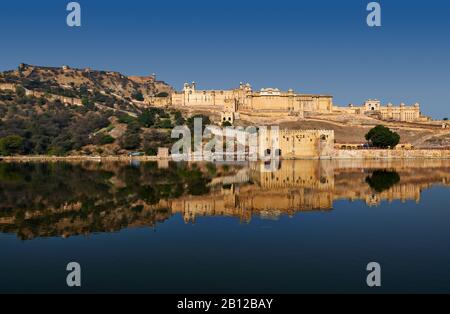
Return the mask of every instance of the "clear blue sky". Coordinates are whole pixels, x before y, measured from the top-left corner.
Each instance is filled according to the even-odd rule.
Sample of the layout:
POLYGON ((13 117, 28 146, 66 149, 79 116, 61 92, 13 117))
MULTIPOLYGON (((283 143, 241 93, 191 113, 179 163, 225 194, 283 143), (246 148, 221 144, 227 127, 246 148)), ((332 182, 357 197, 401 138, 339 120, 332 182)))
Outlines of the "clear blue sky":
POLYGON ((396 104, 420 102, 424 113, 439 119, 450 114, 450 2, 443 0, 412 1, 401 0, 379 1, 382 6, 382 28, 369 28, 366 23, 368 0, 290 0, 226 0, 150 1, 130 0, 124 1, 82 0, 82 28, 69 28, 66 24, 66 0, 51 0, 30 1, 17 0, 0 2, 0 70, 14 69, 21 62, 40 65, 87 67, 120 71, 128 75, 146 75, 156 72, 159 78, 180 89, 185 81, 197 81, 199 88, 229 88, 237 86, 240 81, 249 82, 257 89, 265 87, 293 88, 299 92, 333 94, 337 105, 360 104, 367 98, 376 98, 396 104))

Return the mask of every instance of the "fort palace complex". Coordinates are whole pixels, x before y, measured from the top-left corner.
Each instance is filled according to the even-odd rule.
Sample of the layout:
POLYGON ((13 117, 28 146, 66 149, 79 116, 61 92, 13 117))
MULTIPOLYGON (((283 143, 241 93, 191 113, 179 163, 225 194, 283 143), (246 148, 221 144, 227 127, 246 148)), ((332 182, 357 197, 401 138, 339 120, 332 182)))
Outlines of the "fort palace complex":
POLYGON ((198 90, 195 82, 191 84, 185 83, 182 91, 172 93, 169 105, 194 109, 211 109, 221 113, 221 120, 232 123, 241 117, 272 117, 295 116, 301 118, 308 114, 331 114, 335 113, 355 115, 368 115, 383 120, 410 122, 424 122, 430 119, 421 115, 419 103, 409 106, 402 103, 398 106, 389 105, 383 106, 379 100, 367 100, 362 106, 351 105, 347 107, 333 106, 333 96, 326 95, 300 94, 291 89, 285 92, 275 88, 264 88, 259 91, 253 91, 250 85, 241 83, 238 88, 229 90, 198 90))
MULTIPOLYGON (((198 90, 194 82, 190 84, 185 83, 182 92, 173 92, 166 97, 151 97, 137 105, 144 106, 150 105, 161 106, 171 106, 189 109, 206 109, 220 114, 222 122, 234 123, 237 119, 269 118, 297 117, 301 119, 308 115, 321 114, 367 115, 382 120, 406 122, 426 122, 431 119, 422 115, 419 103, 409 106, 402 103, 397 107, 390 103, 383 106, 379 100, 366 100, 363 105, 350 105, 346 107, 337 106, 333 105, 333 97, 328 95, 299 94, 290 88, 286 93, 276 88, 264 88, 259 91, 253 91, 250 85, 241 83, 238 88, 227 90, 198 90)), ((82 106, 81 99, 53 95, 54 98, 59 98, 64 104, 82 106)), ((14 90, 17 84, 0 83, 0 90, 14 90)), ((43 96, 44 93, 31 90, 26 90, 27 95, 33 95, 37 97, 43 96)))
MULTIPOLYGON (((301 94, 291 89, 287 91, 282 91, 276 88, 264 88, 258 91, 254 91, 249 83, 241 83, 237 88, 225 90, 203 90, 197 89, 196 82, 190 84, 185 83, 181 92, 170 90, 165 97, 146 96, 144 101, 133 101, 134 104, 143 107, 153 106, 181 108, 189 110, 203 110, 219 116, 222 123, 228 122, 232 124, 237 120, 257 121, 258 118, 263 118, 269 121, 286 118, 301 119, 316 115, 321 115, 331 117, 331 115, 342 115, 358 117, 367 116, 380 120, 404 122, 426 122, 431 120, 427 117, 422 115, 419 104, 409 105, 401 104, 397 106, 390 104, 384 105, 378 100, 367 100, 361 105, 350 105, 346 107, 337 106, 333 105, 333 97, 329 95, 301 94)), ((285 159, 308 158, 328 159, 336 158, 335 141, 335 134, 333 130, 307 130, 285 129, 275 133, 270 132, 258 138, 258 147, 265 151, 264 155, 278 155, 285 159), (271 146, 273 142, 278 142, 278 147, 271 146)), ((50 95, 54 99, 58 99, 66 105, 83 106, 81 99, 67 97, 56 95, 50 95)), ((0 90, 15 90, 17 84, 0 83, 0 90)), ((42 97, 46 94, 42 92, 25 89, 26 95, 42 97)), ((117 108, 112 108, 134 116, 136 114, 124 111, 117 108)), ((106 106, 95 104, 102 108, 106 106)))

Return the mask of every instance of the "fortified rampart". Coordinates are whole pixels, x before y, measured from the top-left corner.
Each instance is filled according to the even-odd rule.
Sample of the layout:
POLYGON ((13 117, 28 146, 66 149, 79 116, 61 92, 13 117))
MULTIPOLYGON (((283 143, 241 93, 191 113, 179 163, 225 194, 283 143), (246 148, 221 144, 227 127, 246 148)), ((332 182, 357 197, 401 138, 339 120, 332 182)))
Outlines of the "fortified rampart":
MULTIPOLYGON (((81 99, 69 97, 62 96, 60 95, 48 94, 48 93, 31 90, 24 88, 26 97, 27 96, 41 97, 45 97, 54 100, 60 100, 63 104, 68 105, 72 105, 81 106, 83 105, 81 99)), ((4 83, 0 83, 0 90, 8 90, 15 91, 17 86, 20 86, 16 84, 4 83)))

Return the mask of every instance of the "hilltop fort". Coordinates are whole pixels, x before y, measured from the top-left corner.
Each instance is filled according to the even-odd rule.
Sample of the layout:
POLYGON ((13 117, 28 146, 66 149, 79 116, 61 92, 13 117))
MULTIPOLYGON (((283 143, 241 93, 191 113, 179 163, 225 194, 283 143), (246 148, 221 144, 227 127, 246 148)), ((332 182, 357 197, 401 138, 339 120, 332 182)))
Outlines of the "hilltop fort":
POLYGON ((353 105, 346 107, 334 106, 333 97, 329 95, 300 94, 291 89, 287 91, 282 91, 277 88, 264 88, 259 91, 254 91, 249 83, 245 84, 241 83, 238 88, 227 90, 198 90, 195 81, 191 84, 185 83, 182 92, 173 92, 170 98, 165 99, 167 105, 195 108, 211 109, 221 111, 222 115, 222 121, 233 123, 235 119, 243 117, 249 118, 254 116, 280 118, 290 116, 301 118, 311 114, 331 114, 335 113, 355 115, 368 115, 383 120, 407 122, 428 122, 430 118, 422 116, 419 103, 409 106, 402 103, 398 106, 389 105, 383 106, 379 100, 367 100, 361 106, 353 105))

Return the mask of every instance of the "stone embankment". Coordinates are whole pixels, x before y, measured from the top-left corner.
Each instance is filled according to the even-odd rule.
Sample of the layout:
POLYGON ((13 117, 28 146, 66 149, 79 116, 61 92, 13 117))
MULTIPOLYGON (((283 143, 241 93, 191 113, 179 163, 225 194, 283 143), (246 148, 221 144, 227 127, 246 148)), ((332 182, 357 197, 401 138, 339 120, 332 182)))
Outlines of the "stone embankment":
POLYGON ((62 161, 97 161, 101 162, 112 161, 153 161, 168 160, 168 158, 163 158, 155 156, 127 156, 122 156, 0 156, 0 161, 8 161, 34 162, 39 162, 62 161))
POLYGON ((425 149, 403 150, 370 149, 350 150, 341 149, 337 149, 333 151, 332 159, 450 159, 450 149, 425 149))
MULTIPOLYGON (((348 160, 397 160, 420 159, 450 159, 450 149, 420 150, 382 150, 370 149, 353 150, 337 149, 333 151, 332 155, 323 159, 348 160)), ((27 162, 64 161, 97 161, 101 162, 106 161, 166 161, 171 160, 170 156, 161 157, 155 156, 132 156, 125 155, 121 156, 66 156, 62 157, 56 156, 0 156, 0 161, 20 161, 27 162)), ((288 158, 291 159, 303 159, 301 158, 288 158)), ((306 158, 310 160, 315 158, 306 158)))

